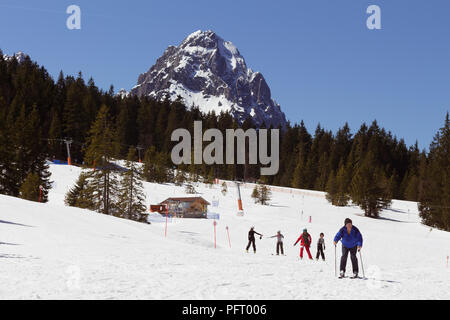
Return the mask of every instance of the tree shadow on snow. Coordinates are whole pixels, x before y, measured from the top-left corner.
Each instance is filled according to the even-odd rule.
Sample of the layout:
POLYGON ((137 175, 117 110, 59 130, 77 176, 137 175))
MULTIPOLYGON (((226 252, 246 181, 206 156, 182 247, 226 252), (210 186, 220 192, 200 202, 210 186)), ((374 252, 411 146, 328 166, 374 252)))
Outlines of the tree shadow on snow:
POLYGON ((20 245, 22 244, 10 243, 4 242, 0 242, 0 245, 12 245, 15 246, 20 245))
POLYGON ((11 254, 0 254, 0 259, 4 258, 13 259, 22 259, 26 257, 23 256, 11 254))
POLYGON ((354 214, 357 216, 371 219, 378 220, 383 220, 395 222, 404 223, 416 223, 412 221, 404 221, 391 218, 384 217, 382 216, 376 217, 372 217, 366 216, 363 214, 354 214))
POLYGON ((390 218, 384 217, 379 217, 375 219, 384 220, 396 222, 405 223, 416 223, 412 221, 404 221, 390 218))
POLYGON ((33 226, 22 224, 8 221, 2 220, 0 220, 0 223, 9 224, 28 227, 33 227, 33 226))
POLYGON ((198 235, 199 233, 187 231, 178 231, 179 233, 183 233, 193 235, 198 235))
POLYGON ((386 211, 390 211, 398 213, 407 213, 403 210, 391 208, 387 208, 389 209, 383 209, 386 211))
POLYGON ((268 205, 271 207, 279 207, 288 208, 289 206, 282 205, 270 204, 268 205))
POLYGON ((387 280, 372 278, 366 278, 368 277, 362 279, 367 280, 372 280, 381 282, 392 283, 399 284, 402 282, 391 280, 387 280))

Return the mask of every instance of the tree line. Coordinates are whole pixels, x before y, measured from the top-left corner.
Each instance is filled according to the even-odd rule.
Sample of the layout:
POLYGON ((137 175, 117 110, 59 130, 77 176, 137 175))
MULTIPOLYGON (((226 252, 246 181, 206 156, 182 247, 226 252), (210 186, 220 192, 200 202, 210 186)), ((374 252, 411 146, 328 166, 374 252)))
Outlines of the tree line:
POLYGON ((347 124, 334 133, 318 125, 314 133, 309 133, 302 121, 282 128, 280 136, 280 169, 275 176, 259 176, 260 165, 247 164, 187 165, 174 166, 170 159, 171 150, 175 143, 171 141, 171 133, 178 128, 185 128, 193 134, 193 121, 202 121, 204 130, 214 128, 221 130, 242 128, 246 130, 255 126, 249 117, 241 125, 228 113, 202 113, 197 106, 185 106, 181 99, 172 102, 168 99, 157 101, 150 98, 133 96, 125 97, 115 96, 113 86, 107 91, 99 89, 92 78, 85 82, 81 73, 74 77, 61 73, 55 82, 44 68, 27 58, 19 64, 15 59, 4 60, 0 51, 0 193, 35 200, 37 196, 36 185, 42 185, 41 201, 46 201, 51 184, 47 159, 66 159, 66 149, 59 139, 70 138, 74 141, 71 146, 72 162, 90 169, 92 174, 102 175, 102 182, 108 181, 117 171, 111 160, 131 158, 130 152, 143 163, 142 176, 145 180, 160 183, 171 182, 181 184, 187 179, 211 181, 215 178, 253 182, 306 189, 326 191, 328 199, 335 205, 345 206, 351 203, 359 205, 368 216, 377 216, 382 209, 389 206, 391 199, 402 199, 420 202, 420 212, 425 223, 449 229, 448 218, 436 218, 437 216, 448 217, 448 166, 448 117, 430 147, 430 151, 419 150, 418 145, 406 146, 405 142, 379 126, 376 120, 369 125, 363 123, 354 135, 347 124))

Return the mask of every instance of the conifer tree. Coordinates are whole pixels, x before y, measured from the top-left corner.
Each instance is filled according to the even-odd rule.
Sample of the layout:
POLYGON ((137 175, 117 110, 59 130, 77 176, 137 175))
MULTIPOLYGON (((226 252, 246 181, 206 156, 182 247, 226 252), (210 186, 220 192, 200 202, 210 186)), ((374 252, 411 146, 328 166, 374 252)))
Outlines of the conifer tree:
POLYGON ((407 179, 407 185, 405 189, 405 199, 409 200, 410 201, 418 201, 419 197, 419 180, 416 175, 409 176, 408 174, 407 179))
POLYGON ((214 172, 214 168, 211 166, 206 176, 206 179, 204 179, 204 183, 212 187, 212 186, 214 182, 215 175, 214 172))
POLYGON ((41 130, 39 114, 36 105, 34 105, 29 115, 26 115, 26 107, 23 105, 19 116, 15 124, 13 139, 10 143, 17 146, 13 160, 15 168, 18 170, 14 172, 15 180, 15 185, 12 186, 13 195, 17 195, 16 192, 29 176, 30 172, 38 175, 39 183, 42 187, 41 194, 41 202, 47 202, 48 198, 48 192, 51 187, 49 167, 46 161, 46 150, 41 138, 41 130))
POLYGON ((331 204, 336 205, 337 205, 337 201, 338 187, 336 179, 336 176, 333 170, 329 176, 329 178, 326 187, 326 198, 331 204))
POLYGON ((192 156, 191 162, 189 165, 189 180, 193 182, 197 182, 199 181, 198 166, 199 165, 194 164, 193 157, 194 156, 192 152, 191 154, 191 158, 192 156))
POLYGON ((306 184, 305 180, 304 170, 305 166, 302 159, 299 159, 299 160, 296 166, 293 174, 293 178, 291 184, 292 187, 302 189, 306 187, 305 184, 306 184))
POLYGON ((17 196, 18 192, 17 188, 18 172, 17 166, 14 160, 14 150, 16 150, 16 145, 12 139, 9 129, 4 120, 3 116, 0 113, 0 193, 8 195, 17 196))
POLYGON ((24 199, 37 202, 38 200, 39 202, 40 186, 40 182, 38 174, 33 172, 30 172, 27 176, 24 182, 20 188, 20 196, 23 200, 24 199))
POLYGON ((67 193, 65 197, 65 205, 72 206, 87 209, 93 209, 93 203, 90 195, 89 184, 89 178, 90 174, 85 172, 81 172, 79 176, 74 187, 71 188, 67 193))
POLYGON ((158 183, 172 182, 172 172, 169 168, 167 162, 167 155, 163 152, 159 152, 156 154, 156 158, 154 163, 155 167, 156 176, 155 177, 155 181, 158 183))
POLYGON ((375 160, 373 154, 369 151, 361 164, 357 169, 351 184, 351 192, 350 194, 352 202, 364 210, 366 216, 373 217, 378 217, 381 209, 389 208, 391 202, 389 188, 389 182, 384 173, 380 168, 376 167, 375 160))
POLYGON ((148 148, 146 152, 145 151, 144 162, 143 175, 146 181, 151 182, 157 181, 156 180, 156 170, 155 165, 156 151, 154 146, 150 146, 152 147, 148 148))
POLYGON ((347 206, 350 199, 349 196, 349 187, 351 180, 347 166, 345 166, 343 161, 341 161, 341 163, 337 172, 336 177, 337 192, 336 197, 336 205, 339 206, 347 206))
POLYGON ((223 196, 227 196, 226 195, 228 191, 228 190, 226 182, 223 182, 221 186, 221 192, 223 196))
POLYGON ((175 185, 180 186, 184 184, 186 180, 186 176, 184 172, 184 171, 179 168, 180 169, 177 169, 175 177, 175 185))
POLYGON ((395 169, 394 170, 389 180, 389 197, 393 199, 397 199, 401 198, 400 189, 399 177, 395 169))
POLYGON ((263 205, 267 205, 268 203, 271 199, 271 192, 269 188, 265 185, 260 185, 259 192, 259 203, 261 203, 263 205))
POLYGON ((420 216, 425 224, 430 226, 439 228, 450 232, 450 141, 450 123, 449 114, 447 113, 444 126, 438 132, 435 136, 430 146, 429 163, 423 175, 423 185, 420 196, 420 201, 419 206, 420 216))
POLYGON ((255 203, 258 203, 260 195, 259 194, 259 189, 257 184, 255 184, 255 186, 252 192, 251 196, 254 200, 255 203))
POLYGON ((143 175, 145 179, 149 182, 154 182, 161 183, 170 182, 174 179, 172 170, 168 168, 167 159, 167 155, 163 152, 156 152, 154 145, 146 151, 144 159, 144 164, 143 175))
POLYGON ((117 118, 115 127, 117 128, 116 131, 116 140, 118 143, 118 154, 122 156, 123 156, 127 155, 126 151, 128 151, 126 147, 127 145, 128 127, 128 112, 127 107, 125 103, 120 104, 120 110, 118 115, 117 118))
POLYGON ((136 150, 134 147, 130 147, 128 153, 125 165, 126 170, 122 171, 119 190, 118 205, 118 215, 124 218, 137 221, 144 222, 146 221, 147 213, 146 215, 145 195, 143 185, 143 176, 142 169, 139 164, 136 163, 136 150))
MULTIPOLYGON (((86 119, 82 119, 84 114, 80 108, 82 104, 83 90, 80 86, 80 81, 70 83, 66 88, 67 92, 63 112, 63 117, 64 125, 63 130, 65 137, 69 137, 76 141, 84 141, 84 137, 87 132, 83 132, 88 124, 86 123, 86 119)), ((72 156, 74 160, 79 158, 80 154, 74 150, 72 150, 72 156)))
POLYGON ((61 122, 59 117, 56 111, 54 111, 53 114, 51 123, 48 136, 50 140, 49 143, 49 155, 57 159, 64 159, 64 156, 62 152, 61 143, 60 141, 57 141, 57 139, 61 139, 63 137, 62 132, 61 122))
POLYGON ((266 206, 271 199, 271 192, 269 188, 265 185, 263 184, 256 184, 251 195, 252 198, 254 199, 255 203, 259 203, 266 206))
POLYGON ((117 175, 115 171, 116 166, 112 163, 113 159, 117 153, 118 147, 110 118, 108 114, 108 109, 106 105, 102 105, 96 119, 92 125, 87 140, 87 144, 85 158, 85 163, 89 166, 95 166, 95 170, 91 175, 89 187, 93 201, 94 210, 109 215, 117 214, 117 201, 118 179, 117 175))
POLYGON ((186 184, 185 188, 185 192, 188 194, 195 194, 197 193, 193 185, 190 182, 186 184))
POLYGON ((329 164, 328 155, 324 152, 320 158, 318 166, 318 174, 317 178, 315 182, 315 190, 325 191, 326 187, 329 173, 330 167, 329 169, 329 164))

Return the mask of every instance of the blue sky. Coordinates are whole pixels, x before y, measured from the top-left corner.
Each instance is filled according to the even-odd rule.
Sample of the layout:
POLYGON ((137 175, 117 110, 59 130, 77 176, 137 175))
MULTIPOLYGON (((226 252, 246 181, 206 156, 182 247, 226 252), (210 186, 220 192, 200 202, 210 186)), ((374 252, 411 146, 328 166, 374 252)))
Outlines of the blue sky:
POLYGON ((405 140, 408 146, 418 140, 420 148, 427 148, 438 128, 443 125, 446 111, 450 110, 450 1, 446 0, 370 0, 317 0, 275 1, 255 0, 233 1, 199 0, 185 1, 112 1, 50 0, 42 1, 0 0, 0 48, 7 54, 23 50, 56 77, 60 70, 74 75, 81 70, 86 79, 92 76, 99 87, 107 89, 112 83, 116 90, 123 88, 129 89, 135 85, 139 74, 146 71, 169 45, 177 45, 192 31, 209 29, 235 44, 251 69, 262 72, 272 91, 273 96, 292 123, 303 120, 312 133, 318 123, 334 131, 347 121, 354 132, 364 122, 370 123, 375 119, 384 127, 405 140), (66 8, 73 3, 80 6, 82 14, 81 30, 67 30, 66 25, 66 8), (381 7, 382 30, 368 30, 366 26, 366 8, 373 3, 381 7))

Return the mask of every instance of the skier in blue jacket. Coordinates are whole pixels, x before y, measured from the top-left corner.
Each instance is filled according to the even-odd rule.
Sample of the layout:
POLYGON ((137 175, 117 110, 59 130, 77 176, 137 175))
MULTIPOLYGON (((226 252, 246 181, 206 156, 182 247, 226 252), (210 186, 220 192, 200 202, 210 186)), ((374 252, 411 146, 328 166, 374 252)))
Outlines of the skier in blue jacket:
POLYGON ((340 265, 340 276, 341 278, 345 276, 346 267, 348 255, 349 251, 350 252, 354 278, 358 277, 358 262, 357 258, 356 253, 360 251, 363 243, 363 239, 359 229, 352 225, 352 219, 346 218, 344 223, 344 227, 339 230, 334 239, 334 244, 335 246, 340 239, 342 242, 342 255, 340 265))

